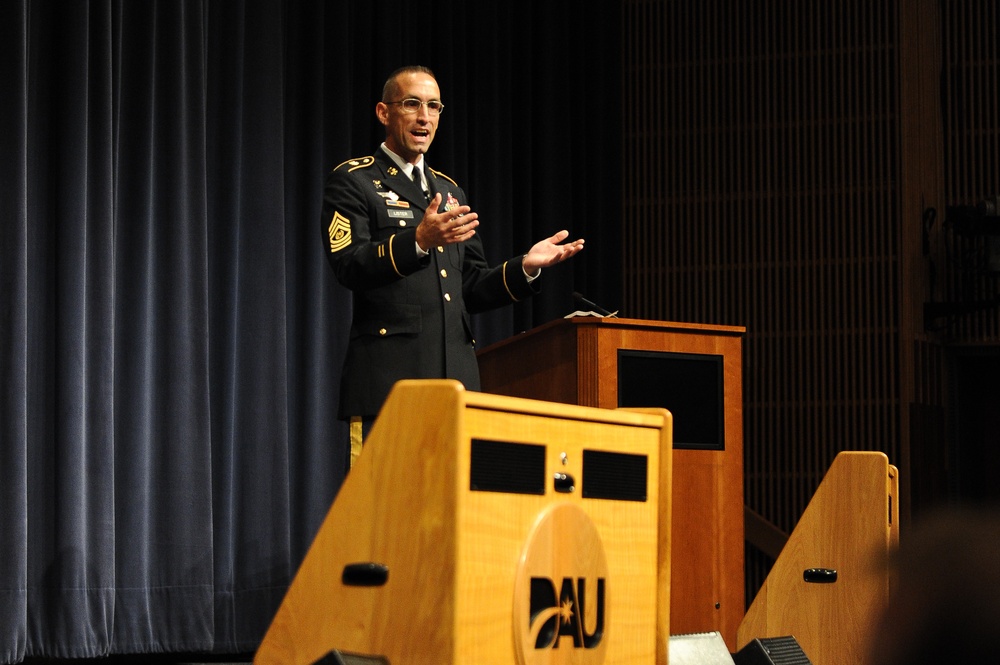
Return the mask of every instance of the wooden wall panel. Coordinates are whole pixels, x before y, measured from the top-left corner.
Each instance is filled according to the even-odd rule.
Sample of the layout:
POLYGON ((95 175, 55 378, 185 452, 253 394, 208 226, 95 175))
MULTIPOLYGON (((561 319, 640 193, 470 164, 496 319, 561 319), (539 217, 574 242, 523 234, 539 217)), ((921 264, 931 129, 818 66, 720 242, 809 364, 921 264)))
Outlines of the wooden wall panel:
MULTIPOLYGON (((790 533, 835 455, 844 450, 879 450, 896 463, 901 443, 902 395, 900 383, 900 283, 901 239, 899 157, 898 12, 893 0, 859 0, 831 3, 826 0, 663 2, 624 1, 624 292, 622 309, 640 318, 745 326, 745 493, 747 506, 790 533)), ((755 593, 754 560, 748 551, 748 602, 755 593)))
MULTIPOLYGON (((1000 196, 1000 37, 1000 7, 992 0, 941 3, 942 26, 945 170, 947 204, 953 206, 972 206, 983 200, 1000 196)), ((1000 297, 1000 237, 971 237, 955 234, 949 223, 955 221, 946 217, 943 229, 943 259, 940 267, 944 288, 943 301, 969 304, 971 311, 936 321, 947 341, 978 344, 1000 342, 1000 318, 995 301, 1000 297), (994 303, 988 307, 974 307, 976 303, 994 303)))

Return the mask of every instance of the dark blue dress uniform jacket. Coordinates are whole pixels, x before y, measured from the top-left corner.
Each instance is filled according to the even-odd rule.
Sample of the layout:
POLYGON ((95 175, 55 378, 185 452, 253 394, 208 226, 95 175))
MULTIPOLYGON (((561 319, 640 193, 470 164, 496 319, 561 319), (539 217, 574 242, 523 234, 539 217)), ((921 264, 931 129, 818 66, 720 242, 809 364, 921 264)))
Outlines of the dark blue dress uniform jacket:
MULTIPOLYGON (((479 233, 466 242, 430 249, 429 256, 418 256, 414 233, 427 205, 422 191, 380 148, 373 156, 350 160, 338 166, 328 176, 324 190, 322 230, 328 258, 338 281, 353 292, 353 319, 341 384, 339 417, 375 416, 397 379, 453 378, 470 390, 481 389, 470 314, 512 303, 536 293, 537 282, 527 283, 519 256, 495 267, 488 266, 479 233)), ((465 193, 452 179, 427 167, 426 159, 422 165, 432 194, 442 193, 441 211, 448 206, 468 205, 465 193)))

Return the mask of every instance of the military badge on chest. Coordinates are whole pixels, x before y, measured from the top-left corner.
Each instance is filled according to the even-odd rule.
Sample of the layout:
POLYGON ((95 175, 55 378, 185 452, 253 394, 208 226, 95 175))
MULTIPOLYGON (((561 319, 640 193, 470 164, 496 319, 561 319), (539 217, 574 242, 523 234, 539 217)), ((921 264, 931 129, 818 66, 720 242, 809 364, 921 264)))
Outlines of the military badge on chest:
POLYGON ((390 189, 389 191, 378 191, 377 194, 382 197, 388 207, 403 208, 409 208, 409 202, 400 199, 399 195, 390 189))

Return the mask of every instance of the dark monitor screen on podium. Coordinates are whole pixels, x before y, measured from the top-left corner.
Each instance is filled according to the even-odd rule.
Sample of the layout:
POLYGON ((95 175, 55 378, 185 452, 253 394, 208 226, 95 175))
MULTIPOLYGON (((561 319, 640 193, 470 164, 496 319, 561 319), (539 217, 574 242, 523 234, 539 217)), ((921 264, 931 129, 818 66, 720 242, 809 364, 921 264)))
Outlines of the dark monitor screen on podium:
POLYGON ((673 416, 673 448, 696 449, 721 451, 725 450, 724 414, 723 355, 697 354, 618 349, 618 407, 647 408, 667 408, 673 416))

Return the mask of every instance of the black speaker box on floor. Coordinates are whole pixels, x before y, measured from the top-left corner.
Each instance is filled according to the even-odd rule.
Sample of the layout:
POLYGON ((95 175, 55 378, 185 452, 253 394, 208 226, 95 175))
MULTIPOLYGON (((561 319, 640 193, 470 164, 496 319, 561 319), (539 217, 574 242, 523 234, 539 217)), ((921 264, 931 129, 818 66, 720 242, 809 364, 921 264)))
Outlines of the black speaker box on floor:
POLYGON ((751 641, 734 655, 735 665, 811 665, 811 662, 798 644, 795 638, 791 636, 768 638, 757 638, 751 641))

